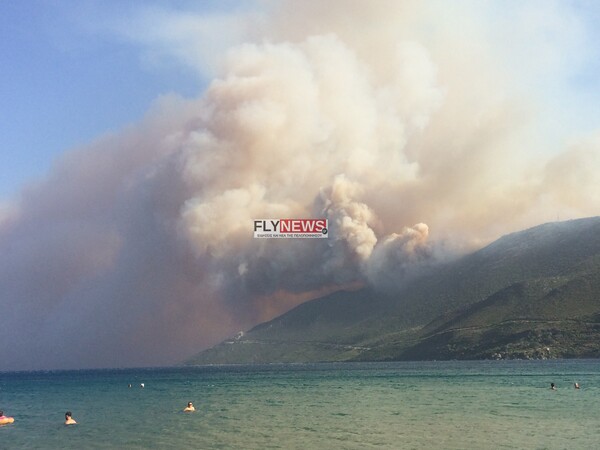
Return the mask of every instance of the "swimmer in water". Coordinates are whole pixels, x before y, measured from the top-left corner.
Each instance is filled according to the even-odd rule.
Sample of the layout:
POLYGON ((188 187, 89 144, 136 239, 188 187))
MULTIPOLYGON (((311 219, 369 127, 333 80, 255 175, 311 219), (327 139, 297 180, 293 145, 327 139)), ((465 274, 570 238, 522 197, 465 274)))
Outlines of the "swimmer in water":
POLYGON ((576 389, 580 389, 580 385, 576 382, 574 384, 574 388, 576 389))
POLYGON ((0 425, 10 424, 14 422, 14 418, 12 417, 5 416, 3 411, 0 410, 0 425))
POLYGON ((551 383, 550 385, 550 389, 552 390, 556 390, 556 387, 554 383, 551 383))
POLYGON ((72 418, 72 413, 69 411, 68 410, 65 414, 65 425, 69 425, 76 424, 78 423, 72 418))
POLYGON ((192 402, 188 402, 187 406, 188 407, 184 408, 183 412, 193 412, 195 411, 195 407, 194 407, 192 402))

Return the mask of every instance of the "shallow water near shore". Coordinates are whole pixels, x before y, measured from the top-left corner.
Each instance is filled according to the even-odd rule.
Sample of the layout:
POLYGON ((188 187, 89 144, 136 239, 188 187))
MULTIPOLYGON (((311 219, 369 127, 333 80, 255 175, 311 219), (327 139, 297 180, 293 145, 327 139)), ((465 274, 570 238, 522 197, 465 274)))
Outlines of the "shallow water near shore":
POLYGON ((177 368, 0 373, 0 408, 15 418, 15 424, 0 426, 0 448, 16 449, 103 448, 136 449, 198 448, 205 449, 366 449, 465 449, 469 448, 542 449, 599 448, 600 360, 552 360, 548 361, 475 361, 317 364, 191 367, 177 368), (64 412, 71 410, 78 425, 63 426, 64 412), (189 400, 195 403, 196 412, 188 414, 181 412, 189 400), (552 381, 558 386, 556 392, 548 389, 552 381), (573 388, 574 381, 581 385, 580 391, 573 388))

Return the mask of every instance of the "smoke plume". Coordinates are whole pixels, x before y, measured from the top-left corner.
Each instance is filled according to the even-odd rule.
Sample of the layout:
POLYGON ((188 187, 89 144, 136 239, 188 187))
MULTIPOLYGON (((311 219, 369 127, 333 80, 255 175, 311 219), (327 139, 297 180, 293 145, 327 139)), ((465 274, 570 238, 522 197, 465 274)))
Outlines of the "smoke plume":
MULTIPOLYGON (((18 198, 0 211, 0 328, 7 343, 0 350, 0 369, 55 368, 170 364, 306 300, 343 287, 370 284, 387 292, 440 258, 472 249, 508 231, 554 219, 558 210, 570 218, 598 214, 600 203, 598 165, 600 146, 598 137, 574 138, 564 151, 540 151, 533 158, 530 147, 545 144, 537 116, 541 107, 535 94, 524 95, 524 84, 539 71, 531 67, 514 68, 485 24, 485 14, 472 3, 457 3, 456 11, 433 11, 432 6, 447 7, 446 3, 321 1, 265 3, 263 13, 236 16, 236 36, 244 36, 224 53, 198 51, 203 42, 190 25, 189 43, 179 35, 173 54, 213 78, 199 98, 185 99, 170 94, 159 99, 141 122, 62 155, 46 178, 24 188, 18 198), (253 218, 329 218, 329 239, 285 240, 252 239, 253 218)), ((137 36, 141 44, 158 39, 169 42, 164 36, 137 36)))

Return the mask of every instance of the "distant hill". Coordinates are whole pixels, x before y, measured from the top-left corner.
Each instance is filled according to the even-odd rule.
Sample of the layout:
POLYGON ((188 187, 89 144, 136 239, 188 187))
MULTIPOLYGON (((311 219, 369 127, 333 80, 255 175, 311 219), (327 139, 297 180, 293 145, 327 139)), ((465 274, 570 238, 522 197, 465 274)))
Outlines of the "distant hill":
POLYGON ((368 288, 350 292, 342 291, 305 303, 270 321, 257 326, 240 337, 226 341, 191 358, 188 364, 385 360, 523 358, 600 357, 600 217, 563 222, 549 223, 505 236, 482 249, 452 262, 433 268, 427 273, 410 281, 395 295, 385 295, 368 288))

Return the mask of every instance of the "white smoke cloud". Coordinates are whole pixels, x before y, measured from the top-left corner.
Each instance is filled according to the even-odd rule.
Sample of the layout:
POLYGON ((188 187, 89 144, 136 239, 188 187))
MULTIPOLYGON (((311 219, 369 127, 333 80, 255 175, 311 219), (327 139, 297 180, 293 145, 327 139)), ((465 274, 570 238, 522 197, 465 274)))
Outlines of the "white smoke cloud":
POLYGON ((157 28, 163 14, 143 13, 133 31, 136 40, 214 77, 200 97, 187 100, 170 95, 158 100, 144 121, 64 156, 46 178, 27 188, 13 204, 0 208, 0 327, 16 344, 0 349, 0 368, 74 367, 169 364, 305 300, 341 287, 366 283, 388 291, 435 261, 435 242, 445 241, 448 248, 468 249, 513 230, 554 218, 557 207, 573 217, 597 214, 600 202, 598 177, 592 169, 600 154, 597 138, 587 140, 534 165, 524 149, 536 142, 535 97, 524 99, 518 71, 506 68, 505 54, 495 58, 496 41, 478 24, 487 18, 482 8, 465 2, 446 14, 430 9, 439 3, 387 2, 314 2, 266 3, 263 14, 239 14, 208 25, 206 19, 174 12, 157 28), (331 237, 317 240, 252 240, 253 218, 328 217, 331 237), (225 55, 219 46, 202 47, 207 35, 219 34, 219 22, 228 33, 225 55))
POLYGON ((344 175, 339 175, 334 178, 332 185, 327 193, 323 192, 321 200, 324 204, 322 210, 331 221, 330 225, 334 241, 342 241, 348 246, 350 251, 361 261, 368 260, 377 242, 376 234, 370 225, 376 220, 375 214, 366 204, 356 201, 362 187, 356 183, 351 183, 344 175))
POLYGON ((397 289, 409 278, 433 262, 433 251, 428 241, 429 230, 426 224, 420 223, 410 227, 404 227, 400 233, 393 233, 381 241, 374 250, 372 257, 368 261, 366 272, 370 283, 383 291, 392 292, 397 289))

